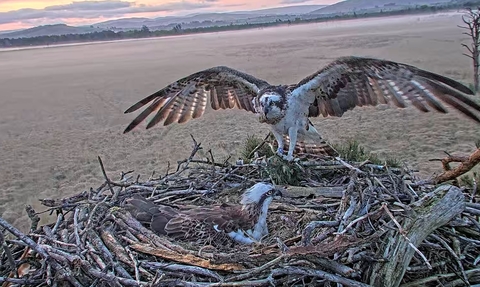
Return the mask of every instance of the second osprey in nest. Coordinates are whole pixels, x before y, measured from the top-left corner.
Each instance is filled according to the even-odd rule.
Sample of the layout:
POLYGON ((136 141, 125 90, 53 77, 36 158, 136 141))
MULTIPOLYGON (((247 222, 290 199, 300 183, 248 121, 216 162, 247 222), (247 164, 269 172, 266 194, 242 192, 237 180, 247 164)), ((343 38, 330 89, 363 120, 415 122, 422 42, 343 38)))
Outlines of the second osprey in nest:
POLYGON ((324 153, 332 156, 333 149, 322 140, 320 135, 309 121, 309 117, 328 116, 340 117, 347 111, 360 106, 394 103, 396 107, 404 108, 411 104, 421 111, 426 112, 433 110, 443 113, 448 113, 442 102, 455 108, 473 120, 480 122, 479 114, 480 106, 466 96, 474 94, 469 88, 452 79, 405 64, 384 60, 352 56, 339 58, 294 85, 272 85, 263 80, 231 68, 223 66, 214 67, 197 72, 176 81, 153 94, 141 100, 126 110, 125 113, 130 113, 151 102, 149 106, 133 120, 123 133, 127 133, 153 113, 156 113, 147 125, 147 130, 163 120, 165 126, 175 122, 183 123, 203 115, 207 104, 209 94, 211 107, 215 110, 237 108, 252 112, 259 116, 259 121, 269 124, 278 144, 277 153, 287 160, 292 161, 294 149, 306 139, 312 139, 323 144, 324 153), (288 151, 285 156, 283 149, 286 140, 289 140, 288 151))
POLYGON ((136 196, 127 200, 126 208, 131 212, 134 217, 142 223, 148 225, 154 232, 180 240, 193 241, 199 244, 213 244, 224 245, 230 241, 242 244, 251 244, 259 241, 268 234, 267 217, 269 206, 274 198, 282 195, 281 190, 268 183, 257 183, 243 193, 240 204, 221 204, 223 205, 172 208, 164 205, 157 205, 152 202, 141 197, 136 196))

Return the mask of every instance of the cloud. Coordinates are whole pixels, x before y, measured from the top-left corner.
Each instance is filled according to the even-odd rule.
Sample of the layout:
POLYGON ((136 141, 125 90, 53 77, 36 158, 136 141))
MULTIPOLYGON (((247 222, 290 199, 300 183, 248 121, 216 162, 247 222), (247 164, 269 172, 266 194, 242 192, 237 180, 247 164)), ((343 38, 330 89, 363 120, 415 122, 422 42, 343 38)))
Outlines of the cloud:
POLYGON ((297 4, 302 3, 309 2, 312 0, 283 0, 279 3, 284 4, 297 4))
POLYGON ((130 7, 133 3, 122 1, 75 1, 71 3, 64 5, 60 5, 50 6, 43 9, 49 11, 59 11, 63 10, 76 11, 95 11, 108 10, 126 8, 130 7))
POLYGON ((25 22, 40 19, 58 19, 81 18, 88 19, 116 17, 121 17, 130 14, 156 12, 169 12, 191 10, 211 7, 216 0, 188 1, 181 1, 173 2, 157 5, 148 5, 118 0, 112 1, 76 1, 69 4, 49 6, 42 9, 22 9, 6 12, 0 12, 0 24, 4 24, 18 22, 25 22))

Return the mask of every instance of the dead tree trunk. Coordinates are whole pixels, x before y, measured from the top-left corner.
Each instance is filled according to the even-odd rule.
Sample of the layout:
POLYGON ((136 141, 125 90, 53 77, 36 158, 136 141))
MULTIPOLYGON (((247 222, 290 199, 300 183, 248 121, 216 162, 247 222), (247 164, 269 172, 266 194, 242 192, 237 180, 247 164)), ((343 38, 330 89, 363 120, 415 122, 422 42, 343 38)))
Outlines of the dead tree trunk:
POLYGON ((386 242, 384 248, 384 256, 389 259, 387 263, 375 263, 373 275, 370 279, 371 286, 384 286, 395 287, 399 286, 410 262, 415 253, 415 248, 429 235, 438 228, 446 224, 465 209, 465 200, 461 190, 454 186, 444 185, 439 187, 434 191, 427 195, 414 206, 412 213, 409 217, 405 217, 402 228, 399 232, 390 231, 391 240, 386 242))
POLYGON ((467 49, 469 53, 465 53, 463 54, 471 59, 473 64, 474 90, 475 94, 479 89, 479 64, 480 26, 480 6, 477 10, 473 10, 468 8, 466 14, 461 17, 466 26, 457 26, 468 31, 463 33, 464 35, 468 35, 472 41, 469 45, 462 43, 461 45, 467 49))

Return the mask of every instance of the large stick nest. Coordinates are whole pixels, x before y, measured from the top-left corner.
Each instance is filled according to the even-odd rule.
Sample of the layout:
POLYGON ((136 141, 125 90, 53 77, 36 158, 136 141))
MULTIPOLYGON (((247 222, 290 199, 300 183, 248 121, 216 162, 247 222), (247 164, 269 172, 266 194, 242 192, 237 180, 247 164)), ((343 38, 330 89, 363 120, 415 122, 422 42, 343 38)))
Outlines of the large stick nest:
POLYGON ((246 163, 217 163, 212 159, 198 159, 195 155, 201 147, 195 142, 194 150, 189 158, 179 163, 177 170, 159 177, 152 176, 145 181, 131 172, 122 173, 119 180, 109 179, 99 158, 105 181, 100 187, 63 199, 41 199, 52 217, 51 224, 38 227, 38 214, 27 205, 27 212, 32 221, 32 228, 28 234, 23 234, 0 217, 0 282, 5 286, 302 286, 468 286, 480 283, 480 226, 478 219, 480 208, 475 194, 476 188, 462 188, 452 185, 439 185, 438 181, 418 181, 411 170, 371 164, 367 162, 347 162, 340 159, 323 159, 305 156, 300 162, 286 163, 275 156, 246 163), (287 186, 284 198, 271 204, 268 219, 269 235, 259 244, 251 246, 238 245, 218 247, 198 245, 194 242, 176 242, 167 237, 157 235, 138 222, 123 206, 126 200, 137 193, 159 204, 180 205, 204 205, 238 202, 241 193, 256 182, 264 181, 278 184, 287 177, 296 184, 287 186))

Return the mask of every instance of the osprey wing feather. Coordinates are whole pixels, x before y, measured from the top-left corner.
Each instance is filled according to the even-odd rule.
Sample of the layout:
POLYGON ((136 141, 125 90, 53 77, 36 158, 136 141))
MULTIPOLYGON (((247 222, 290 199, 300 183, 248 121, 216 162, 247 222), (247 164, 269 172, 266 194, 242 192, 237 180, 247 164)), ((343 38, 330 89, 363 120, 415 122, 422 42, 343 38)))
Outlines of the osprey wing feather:
POLYGON ((143 121, 150 115, 156 113, 147 125, 147 129, 152 127, 163 120, 165 126, 175 122, 182 123, 200 117, 204 114, 207 104, 209 93, 210 97, 211 106, 214 110, 238 108, 248 111, 255 112, 252 101, 260 89, 269 85, 266 81, 257 78, 234 69, 223 66, 219 66, 197 72, 178 80, 149 96, 141 100, 126 110, 125 113, 130 113, 150 103, 150 105, 137 116, 124 131, 125 134, 130 131, 143 121))
POLYGON ((227 233, 243 227, 245 226, 241 226, 242 218, 238 209, 237 213, 234 207, 223 208, 222 206, 211 208, 196 208, 192 210, 185 210, 174 217, 166 224, 164 230, 168 235, 177 239, 194 240, 208 240, 211 238, 221 239, 221 237, 227 237, 227 233), (215 226, 220 233, 208 227, 210 226, 215 226), (203 228, 198 228, 203 224, 203 228))
POLYGON ((370 58, 356 57, 351 57, 340 57, 322 69, 299 82, 292 90, 292 95, 296 97, 308 97, 310 104, 308 117, 325 116, 342 116, 344 112, 351 110, 358 106, 374 106, 381 103, 388 103, 392 102, 401 109, 411 105, 426 113, 432 109, 442 113, 449 112, 442 104, 442 102, 452 106, 473 120, 480 122, 479 114, 480 106, 463 94, 474 94, 470 89, 458 82, 440 75, 408 65, 390 61, 370 58))
POLYGON ((175 208, 164 205, 157 205, 141 196, 135 195, 127 200, 125 206, 138 221, 149 226, 156 233, 182 240, 193 241, 204 244, 224 244, 232 240, 244 244, 250 244, 261 239, 268 231, 266 220, 268 208, 274 196, 281 195, 281 191, 270 184, 262 183, 256 183, 244 193, 240 204, 227 204, 204 206, 180 206, 175 208))
POLYGON ((126 209, 131 212, 133 216, 143 224, 149 225, 151 229, 159 234, 163 234, 176 239, 199 241, 203 241, 218 240, 223 241, 228 239, 227 233, 241 229, 247 229, 252 227, 255 222, 255 218, 247 218, 241 211, 241 206, 226 205, 202 207, 195 207, 180 209, 176 209, 169 206, 157 205, 150 201, 138 196, 134 196, 127 200, 126 209), (216 230, 212 227, 215 226, 216 230))

